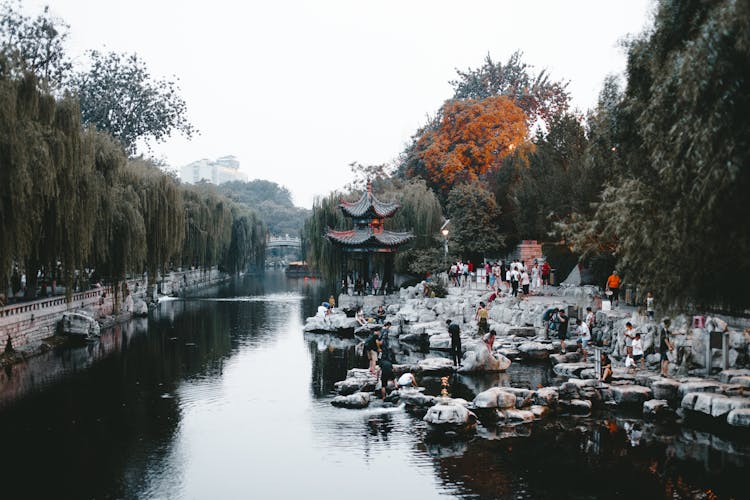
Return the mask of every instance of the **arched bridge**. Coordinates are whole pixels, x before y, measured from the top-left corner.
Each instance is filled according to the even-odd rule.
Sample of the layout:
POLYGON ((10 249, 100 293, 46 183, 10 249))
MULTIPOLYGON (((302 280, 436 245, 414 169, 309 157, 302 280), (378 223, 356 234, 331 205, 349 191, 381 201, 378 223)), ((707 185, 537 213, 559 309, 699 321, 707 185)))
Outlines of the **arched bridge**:
POLYGON ((281 236, 275 236, 271 235, 267 241, 267 248, 268 250, 276 248, 290 248, 301 249, 301 240, 299 237, 295 237, 287 235, 281 236))

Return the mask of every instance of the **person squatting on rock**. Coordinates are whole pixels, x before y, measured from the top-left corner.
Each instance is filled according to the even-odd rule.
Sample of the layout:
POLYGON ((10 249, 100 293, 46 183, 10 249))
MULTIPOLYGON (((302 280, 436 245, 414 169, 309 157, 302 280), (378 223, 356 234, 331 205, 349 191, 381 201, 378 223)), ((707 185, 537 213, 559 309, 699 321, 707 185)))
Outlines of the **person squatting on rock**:
POLYGON ((399 388, 403 389, 404 388, 410 388, 414 387, 414 388, 418 387, 414 375, 408 372, 403 374, 399 378, 397 382, 399 388))
POLYGON ((384 321, 386 316, 386 312, 382 304, 380 305, 379 305, 377 310, 376 313, 376 320, 379 324, 383 324, 384 321))
POLYGON ((665 377, 668 376, 668 368, 669 364, 668 351, 674 351, 674 345, 669 337, 670 337, 671 333, 669 329, 672 321, 668 318, 663 319, 663 325, 660 331, 660 339, 659 350, 661 362, 661 375, 665 377))
POLYGON ((491 356, 493 354, 494 342, 496 337, 496 333, 494 329, 493 329, 483 336, 483 340, 491 356))
POLYGON ((475 315, 475 319, 478 323, 478 334, 485 334, 488 330, 488 314, 489 312, 484 302, 480 302, 477 310, 475 315))
POLYGON ((381 330, 380 326, 377 326, 365 341, 364 345, 369 362, 369 370, 371 374, 376 374, 376 366, 378 359, 378 355, 381 351, 381 341, 380 336, 381 330))
POLYGON ((612 373, 612 367, 610 358, 608 357, 606 353, 602 351, 600 357, 601 372, 599 375, 599 379, 600 381, 609 383, 611 381, 612 373))
POLYGON ((452 323, 451 320, 446 320, 446 324, 448 325, 448 332, 450 333, 451 343, 451 355, 453 362, 454 366, 461 366, 462 356, 462 350, 460 334, 460 329, 458 324, 452 323))
POLYGON ((555 307, 545 310, 542 316, 543 324, 545 328, 545 339, 548 339, 550 335, 550 331, 556 330, 557 327, 555 322, 555 318, 558 311, 559 310, 555 307))

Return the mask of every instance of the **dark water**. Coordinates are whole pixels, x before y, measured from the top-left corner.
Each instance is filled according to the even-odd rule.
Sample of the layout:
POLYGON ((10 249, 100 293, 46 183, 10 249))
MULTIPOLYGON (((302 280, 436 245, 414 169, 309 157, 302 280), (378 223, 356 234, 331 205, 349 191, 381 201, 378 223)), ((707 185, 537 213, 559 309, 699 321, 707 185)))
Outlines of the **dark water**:
MULTIPOLYGON (((100 343, 45 355, 0 373, 0 498, 165 498, 190 499, 259 498, 428 498, 449 496, 491 498, 746 498, 750 446, 745 435, 655 426, 629 414, 600 414, 593 418, 555 418, 523 427, 480 426, 476 438, 443 442, 428 439, 422 421, 399 408, 372 408, 360 411, 337 409, 330 405, 332 384, 343 378, 348 367, 367 364, 355 357, 352 343, 324 336, 303 336, 302 324, 329 292, 317 282, 287 279, 278 273, 203 292, 202 297, 164 302, 150 320, 134 321, 105 333, 100 343)), ((551 376, 546 367, 513 365, 507 374, 451 379, 453 395, 468 398, 494 384, 534 387, 548 382, 551 376)), ((432 394, 440 391, 437 379, 420 380, 432 394)), ((419 360, 425 353, 409 351, 404 359, 419 360)))

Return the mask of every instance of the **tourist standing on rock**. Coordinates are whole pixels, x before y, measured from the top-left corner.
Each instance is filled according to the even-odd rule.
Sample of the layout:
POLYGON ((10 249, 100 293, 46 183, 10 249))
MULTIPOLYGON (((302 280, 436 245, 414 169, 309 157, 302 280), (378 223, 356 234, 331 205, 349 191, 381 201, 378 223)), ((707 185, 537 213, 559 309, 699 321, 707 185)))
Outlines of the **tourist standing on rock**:
POLYGON ((611 275, 607 278, 606 289, 612 292, 611 301, 613 307, 619 305, 619 291, 621 283, 621 279, 618 274, 617 271, 613 271, 611 275))
POLYGON ((633 359, 636 364, 640 362, 642 369, 645 369, 645 363, 643 342, 640 333, 636 333, 634 338, 632 344, 633 359))
POLYGON ((462 350, 460 334, 460 329, 458 325, 450 322, 452 320, 447 320, 448 326, 448 331, 450 335, 451 341, 451 354, 454 366, 458 367, 461 366, 462 354, 462 350))
POLYGON ((372 279, 372 283, 373 295, 377 295, 380 285, 380 278, 378 274, 379 273, 375 273, 372 279))
POLYGON ((531 289, 536 290, 540 288, 540 270, 536 261, 531 270, 531 289))
POLYGON ((528 295, 529 294, 530 282, 530 277, 526 269, 523 269, 520 276, 520 281, 524 295, 528 295))
POLYGON ((545 261, 542 266, 541 271, 542 282, 543 286, 548 286, 550 283, 550 278, 551 268, 550 264, 546 261, 545 261))
POLYGON ((624 334, 624 338, 626 349, 626 357, 632 357, 633 354, 632 341, 635 337, 633 329, 631 322, 627 322, 625 326, 626 328, 624 334))
POLYGON ((393 365, 391 360, 387 359, 382 359, 379 361, 380 367, 381 395, 381 399, 385 401, 387 386, 390 381, 394 381, 394 387, 395 385, 395 381, 393 371, 393 365))
POLYGON ((484 302, 480 302, 474 318, 478 321, 478 332, 481 334, 488 332, 488 310, 484 302))
POLYGON ((655 314, 654 302, 654 298, 652 294, 653 293, 649 291, 647 294, 646 301, 646 307, 647 315, 649 320, 653 321, 655 314))
POLYGON ((463 263, 462 266, 462 286, 465 286, 464 287, 468 285, 469 272, 469 268, 468 263, 463 263))
POLYGON ((486 262, 484 267, 485 271, 485 276, 486 288, 494 287, 494 279, 491 279, 492 273, 492 267, 489 262, 486 262))
POLYGON ((512 266, 510 273, 510 279, 512 290, 512 294, 514 297, 518 297, 519 280, 521 275, 516 266, 512 266))
POLYGON ((669 363, 668 352, 674 350, 674 345, 669 337, 671 333, 669 328, 671 324, 671 320, 668 318, 663 319, 663 325, 660 331, 660 339, 659 350, 661 362, 661 376, 668 377, 668 369, 669 363))
POLYGON ((561 353, 564 354, 566 353, 566 348, 565 341, 567 337, 568 323, 568 317, 564 309, 560 308, 556 316, 556 320, 558 332, 561 342, 561 353))
POLYGON ((587 361, 587 350, 588 344, 591 339, 591 333, 589 328, 586 322, 578 320, 578 329, 579 341, 581 345, 582 357, 582 361, 585 362, 587 361))
POLYGON ((381 352, 381 341, 380 336, 381 330, 379 326, 377 326, 365 341, 364 346, 369 362, 369 370, 371 374, 376 374, 376 367, 379 353, 381 352))
POLYGON ((392 356, 391 351, 390 340, 391 322, 389 321, 384 324, 381 333, 381 359, 387 359, 392 361, 392 356))

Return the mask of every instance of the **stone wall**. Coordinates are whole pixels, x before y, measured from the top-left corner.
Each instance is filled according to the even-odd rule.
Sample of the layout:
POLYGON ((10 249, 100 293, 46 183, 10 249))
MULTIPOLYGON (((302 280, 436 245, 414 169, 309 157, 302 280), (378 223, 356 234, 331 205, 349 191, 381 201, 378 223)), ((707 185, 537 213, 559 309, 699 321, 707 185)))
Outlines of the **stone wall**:
MULTIPOLYGON (((115 309, 114 295, 111 287, 104 287, 73 294, 71 302, 66 302, 65 296, 59 296, 0 307, 0 351, 4 349, 9 337, 14 348, 18 349, 35 344, 55 333, 57 324, 65 312, 84 309, 98 319, 111 317, 116 309, 119 313, 117 319, 123 320, 130 318, 130 308, 134 300, 145 300, 147 288, 142 280, 127 280, 129 295, 117 298, 121 301, 115 309)), ((195 289, 218 284, 226 280, 228 276, 214 268, 209 270, 190 270, 170 273, 158 281, 158 291, 164 295, 179 295, 195 289)))

